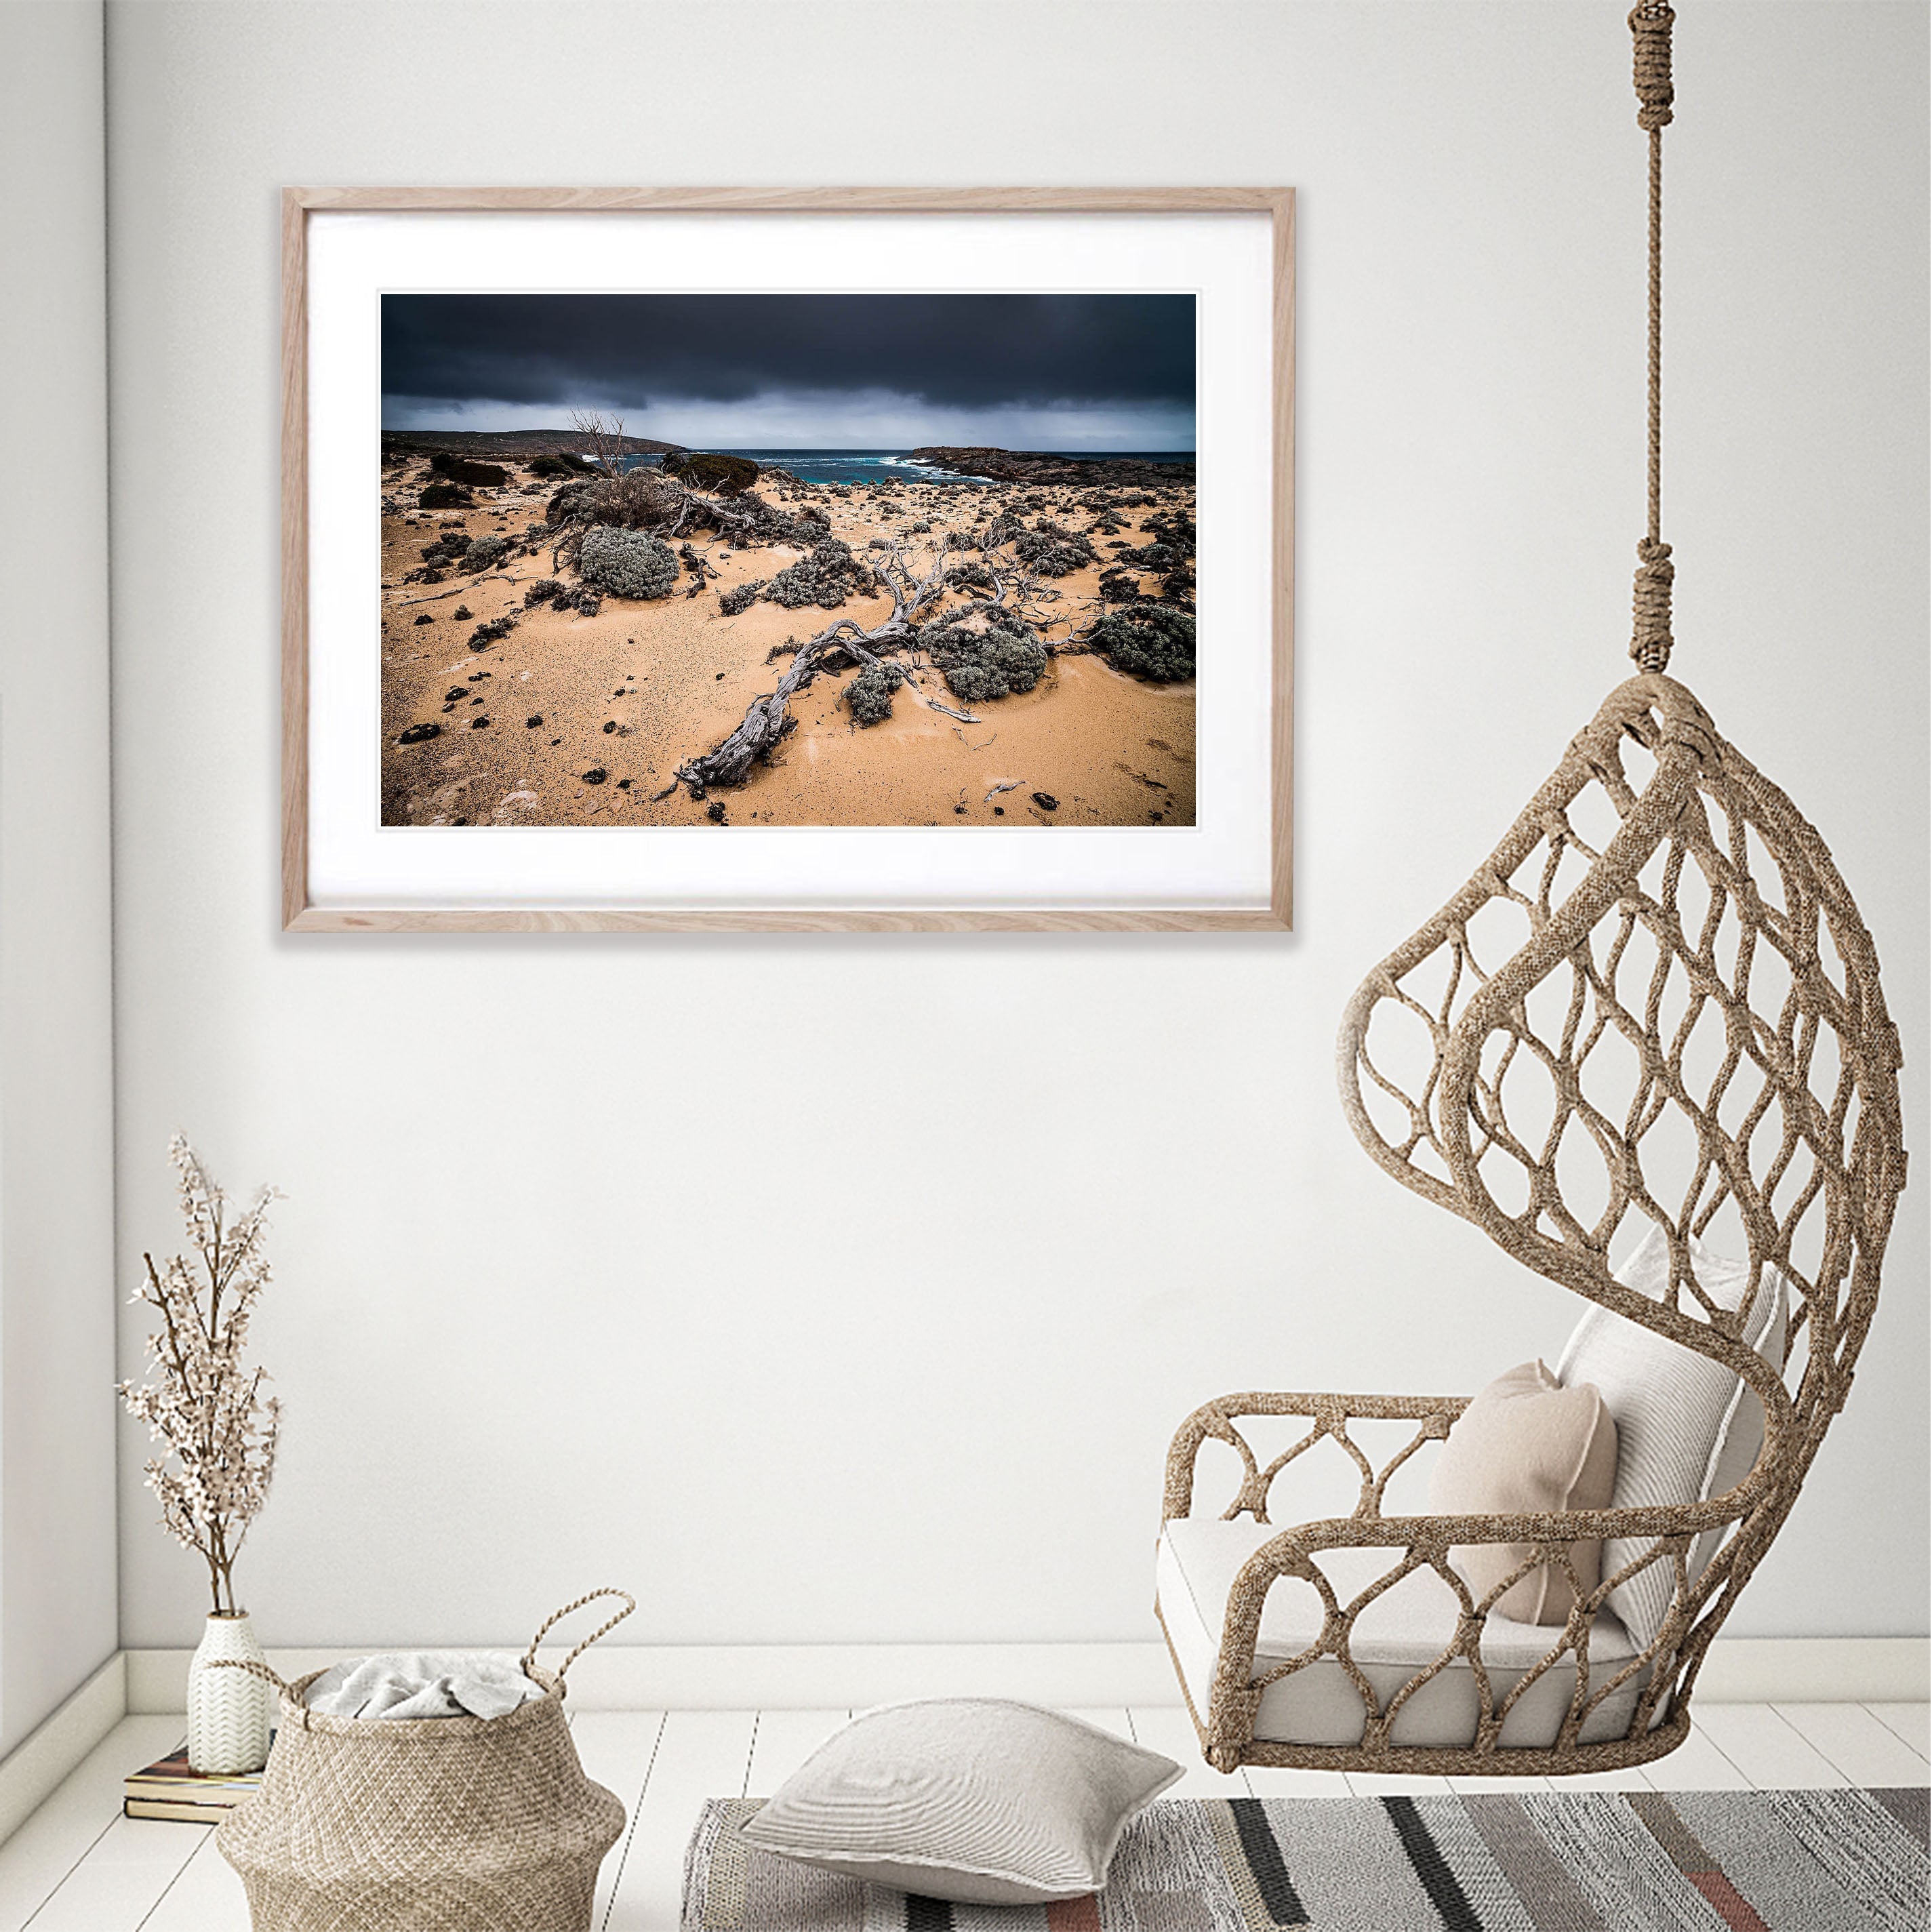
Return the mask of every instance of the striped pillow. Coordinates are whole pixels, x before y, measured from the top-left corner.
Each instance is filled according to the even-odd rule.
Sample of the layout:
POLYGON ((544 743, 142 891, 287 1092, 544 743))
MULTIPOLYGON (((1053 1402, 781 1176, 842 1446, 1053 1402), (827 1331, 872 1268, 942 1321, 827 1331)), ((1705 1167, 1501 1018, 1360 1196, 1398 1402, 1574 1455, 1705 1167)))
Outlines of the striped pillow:
POLYGON ((1035 1707, 996 1700, 928 1700, 866 1712, 820 1748, 740 1830, 758 1848, 883 1886, 948 1901, 991 1905, 1040 1904, 1100 1891, 1119 1838, 1134 1816, 1184 1773, 1176 1763, 1083 1721, 1035 1707))
MULTIPOLYGON (((1558 1378, 1566 1387, 1594 1383, 1617 1426, 1618 1460, 1612 1508, 1689 1504, 1724 1492, 1748 1474, 1763 1440, 1762 1406, 1730 1370, 1607 1309, 1594 1307, 1582 1317, 1558 1363, 1558 1378)), ((1662 1557, 1607 1593, 1606 1602, 1641 1649, 1652 1642, 1669 1611, 1675 1588, 1674 1564, 1662 1557)), ((1788 1322, 1788 1284, 1774 1269, 1766 1268, 1740 1339, 1775 1366, 1782 1366, 1788 1322)), ((1702 1293, 1727 1311, 1739 1308, 1750 1290, 1750 1265, 1716 1255, 1693 1238, 1690 1264, 1702 1293)), ((1670 1248, 1665 1232, 1654 1225, 1616 1275, 1619 1282, 1653 1300, 1661 1300, 1670 1289, 1670 1248)), ((1654 1546, 1654 1538, 1605 1539, 1601 1549, 1601 1574, 1607 1577, 1654 1546)), ((1688 1569, 1694 1580, 1717 1548, 1723 1532, 1712 1532, 1694 1542, 1688 1569)))

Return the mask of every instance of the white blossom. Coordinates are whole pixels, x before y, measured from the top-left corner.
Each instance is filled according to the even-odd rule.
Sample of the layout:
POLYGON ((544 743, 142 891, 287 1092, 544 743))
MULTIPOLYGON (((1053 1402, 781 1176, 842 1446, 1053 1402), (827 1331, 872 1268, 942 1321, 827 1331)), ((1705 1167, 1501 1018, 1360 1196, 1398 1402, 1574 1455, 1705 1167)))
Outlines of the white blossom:
POLYGON ((278 1190, 265 1186, 244 1211, 231 1220, 231 1204, 180 1133, 171 1138, 169 1151, 194 1261, 175 1255, 158 1265, 145 1254, 146 1277, 132 1299, 158 1311, 162 1326, 146 1339, 150 1378, 118 1385, 129 1413, 147 1424, 152 1439, 165 1446, 146 1464, 147 1484, 160 1499, 164 1527, 207 1562, 216 1612, 236 1611, 231 1571, 249 1527, 267 1499, 279 1435, 280 1402, 262 1392, 266 1372, 242 1362, 254 1304, 272 1278, 264 1248, 268 1207, 278 1190))

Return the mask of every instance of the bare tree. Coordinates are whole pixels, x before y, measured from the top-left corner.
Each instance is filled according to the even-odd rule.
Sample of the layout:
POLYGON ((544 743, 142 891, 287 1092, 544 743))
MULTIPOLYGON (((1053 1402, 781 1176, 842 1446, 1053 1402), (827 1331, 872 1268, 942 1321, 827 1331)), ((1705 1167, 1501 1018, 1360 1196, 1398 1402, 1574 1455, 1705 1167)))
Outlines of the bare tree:
POLYGON ((573 410, 571 417, 572 429, 589 442, 590 454, 608 477, 614 480, 622 474, 625 451, 624 419, 621 416, 597 411, 573 410))

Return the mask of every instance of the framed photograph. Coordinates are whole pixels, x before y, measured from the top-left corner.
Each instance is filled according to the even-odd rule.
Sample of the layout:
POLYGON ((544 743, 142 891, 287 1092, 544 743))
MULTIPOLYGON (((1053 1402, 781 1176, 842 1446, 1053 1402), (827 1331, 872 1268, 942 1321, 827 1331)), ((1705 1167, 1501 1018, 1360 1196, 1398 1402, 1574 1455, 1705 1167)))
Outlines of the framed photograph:
POLYGON ((1163 190, 286 190, 284 196, 284 924, 298 931, 553 929, 1287 929, 1291 916, 1293 194, 1283 188, 1163 190))

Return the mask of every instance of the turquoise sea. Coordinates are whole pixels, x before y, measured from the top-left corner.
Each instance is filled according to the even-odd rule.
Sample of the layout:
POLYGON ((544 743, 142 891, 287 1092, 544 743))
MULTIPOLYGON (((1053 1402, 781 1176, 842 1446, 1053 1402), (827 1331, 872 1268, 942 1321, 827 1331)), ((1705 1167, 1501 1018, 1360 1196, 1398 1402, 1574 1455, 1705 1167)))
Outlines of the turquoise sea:
MULTIPOLYGON (((822 484, 862 484, 886 479, 979 484, 985 481, 912 461, 907 453, 886 449, 784 448, 767 447, 730 448, 717 452, 746 457, 764 468, 782 468, 805 482, 822 484)), ((1040 452, 1086 460, 1130 459, 1151 463, 1193 464, 1193 451, 1090 451, 1040 452)), ((632 459, 631 466, 657 461, 653 457, 632 459)))

